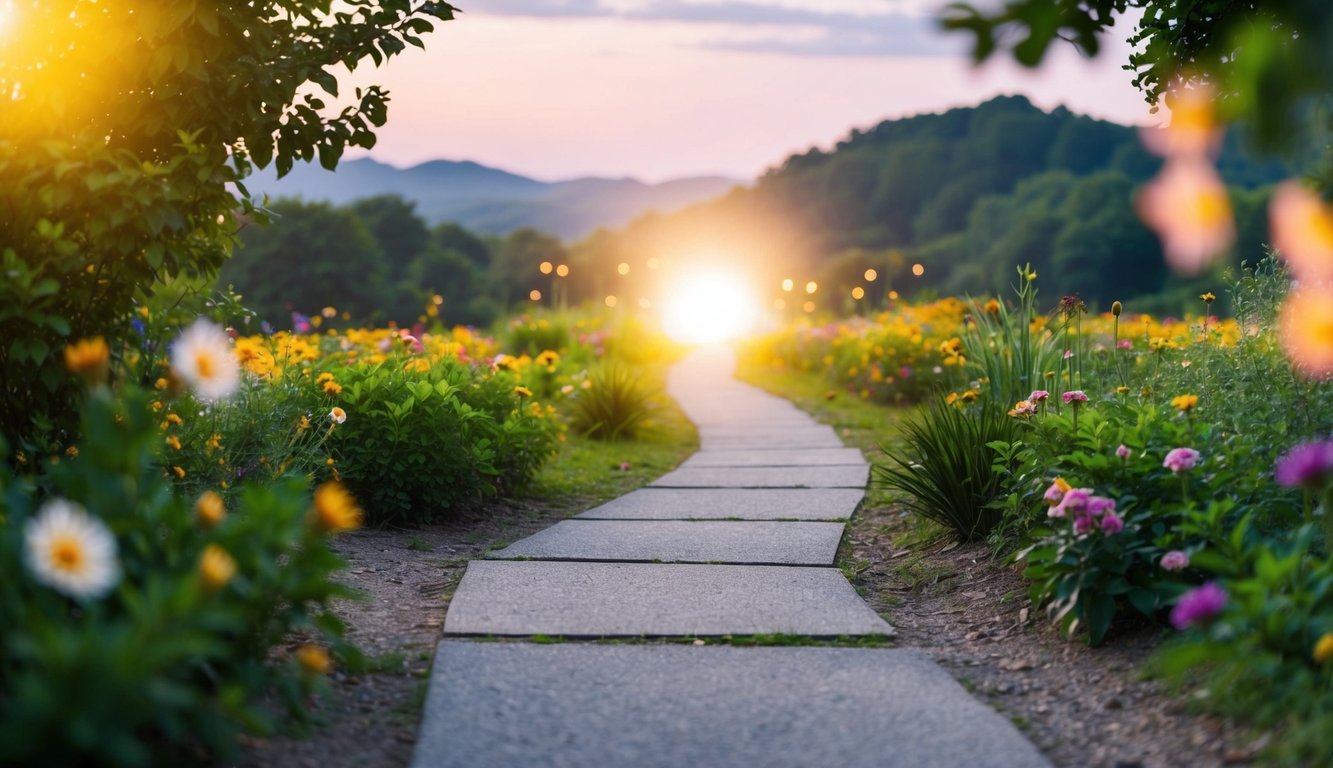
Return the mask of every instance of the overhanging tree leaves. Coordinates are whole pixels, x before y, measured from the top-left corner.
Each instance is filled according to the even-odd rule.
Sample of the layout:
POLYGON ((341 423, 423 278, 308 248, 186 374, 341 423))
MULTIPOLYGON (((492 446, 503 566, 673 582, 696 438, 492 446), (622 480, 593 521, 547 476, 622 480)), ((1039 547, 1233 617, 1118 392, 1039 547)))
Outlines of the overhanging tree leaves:
POLYGON ((256 0, 242 4, 203 0, 163 0, 159 2, 54 0, 17 6, 8 37, 0 41, 0 313, 0 434, 14 442, 31 441, 39 432, 56 438, 67 427, 70 396, 59 353, 67 339, 98 335, 123 339, 135 296, 176 275, 211 274, 225 259, 237 226, 235 215, 257 216, 242 182, 254 167, 273 163, 281 176, 299 159, 334 167, 347 146, 370 148, 387 116, 388 94, 375 85, 340 95, 337 72, 383 61, 421 42, 437 21, 452 19, 455 9, 446 3, 415 0, 256 0), (55 420, 52 429, 37 428, 47 418, 55 420))

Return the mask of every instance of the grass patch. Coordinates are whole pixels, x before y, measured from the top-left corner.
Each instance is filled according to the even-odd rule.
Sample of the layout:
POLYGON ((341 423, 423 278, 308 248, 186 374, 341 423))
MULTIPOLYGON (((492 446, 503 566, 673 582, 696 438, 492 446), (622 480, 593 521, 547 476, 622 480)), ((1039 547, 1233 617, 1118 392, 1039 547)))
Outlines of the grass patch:
MULTIPOLYGON (((605 502, 648 484, 673 469, 698 448, 698 432, 673 400, 663 395, 658 398, 651 417, 641 424, 633 440, 606 441, 570 434, 560 447, 559 454, 544 466, 527 490, 526 497, 565 507, 571 515, 605 502)), ((653 378, 659 380, 664 376, 664 371, 654 371, 653 378)))

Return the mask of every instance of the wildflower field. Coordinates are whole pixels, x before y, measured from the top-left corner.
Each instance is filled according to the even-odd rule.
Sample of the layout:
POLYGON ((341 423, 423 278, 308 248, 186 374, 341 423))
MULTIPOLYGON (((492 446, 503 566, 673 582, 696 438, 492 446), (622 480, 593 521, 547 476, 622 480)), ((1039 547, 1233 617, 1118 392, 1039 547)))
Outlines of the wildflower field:
POLYGON ((874 479, 912 511, 936 522, 960 540, 988 540, 994 553, 1022 568, 1032 599, 1060 632, 1095 645, 1115 642, 1120 633, 1156 623, 1174 634, 1158 654, 1154 672, 1196 693, 1201 705, 1258 727, 1281 729, 1269 755, 1276 763, 1317 764, 1333 759, 1333 572, 1328 552, 1333 533, 1333 388, 1324 359, 1307 354, 1322 326, 1316 316, 1290 308, 1299 297, 1285 262, 1269 257, 1216 290, 1227 295, 1235 316, 1221 319, 1209 313, 1217 293, 1199 295, 1197 317, 1148 318, 1119 303, 1094 317, 1076 296, 1046 299, 1029 268, 1017 270, 1012 297, 900 306, 870 317, 815 327, 804 323, 752 340, 742 352, 754 370, 797 370, 823 379, 831 396, 919 405, 904 427, 905 451, 883 454, 874 479))
POLYGON ((227 301, 208 300, 197 319, 182 307, 135 309, 126 336, 114 345, 99 337, 71 343, 62 354, 69 378, 82 386, 78 443, 14 446, 0 473, 0 621, 5 627, 0 763, 170 765, 199 750, 230 755, 241 732, 266 733, 277 723, 276 701, 298 716, 334 665, 360 668, 360 652, 341 640, 345 628, 330 608, 332 599, 354 596, 331 578, 343 564, 329 544, 329 535, 359 527, 437 522, 497 496, 521 494, 569 433, 631 439, 649 416, 663 361, 673 359, 674 349, 647 325, 606 314, 565 312, 517 316, 489 333, 461 327, 339 328, 337 311, 293 319, 294 330, 241 334, 249 316, 227 301))

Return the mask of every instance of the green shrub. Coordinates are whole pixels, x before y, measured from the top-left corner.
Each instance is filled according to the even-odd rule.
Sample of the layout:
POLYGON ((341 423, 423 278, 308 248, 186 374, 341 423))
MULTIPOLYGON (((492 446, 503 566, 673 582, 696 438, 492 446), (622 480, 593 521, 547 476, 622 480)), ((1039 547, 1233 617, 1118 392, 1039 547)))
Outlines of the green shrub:
POLYGON ((465 364, 443 358, 424 370, 405 370, 400 359, 374 365, 355 364, 329 369, 342 389, 336 404, 346 412, 346 422, 335 427, 329 440, 340 476, 360 500, 374 523, 416 523, 440 520, 453 510, 487 497, 521 488, 553 452, 557 424, 546 410, 527 401, 525 393, 506 375, 482 374, 465 364))
POLYGON ((904 423, 906 457, 885 451, 892 465, 875 465, 875 478, 881 486, 907 494, 903 502, 909 509, 950 529, 962 541, 983 539, 1001 519, 1002 512, 993 505, 1004 491, 1007 468, 1000 450, 1008 451, 1018 434, 1018 425, 993 401, 985 400, 968 407, 947 403, 938 397, 930 399, 918 414, 904 423))
POLYGON ((146 395, 130 390, 115 400, 101 387, 85 404, 79 455, 51 464, 40 478, 15 476, 0 462, 0 643, 0 764, 13 765, 163 766, 190 763, 233 752, 240 731, 267 732, 273 719, 265 702, 275 696, 298 712, 318 675, 294 661, 281 661, 276 649, 295 633, 333 643, 336 651, 355 655, 337 641, 343 627, 326 609, 331 598, 349 596, 328 578, 342 563, 310 520, 307 484, 298 479, 240 489, 224 518, 198 516, 192 498, 176 495, 160 467, 161 435, 146 395), (99 590, 57 590, 35 565, 27 531, 63 500, 77 505, 116 542, 99 590))
POLYGON ((645 383, 643 375, 625 365, 612 361, 595 368, 589 374, 585 385, 571 402, 571 416, 574 430, 595 439, 611 440, 632 439, 645 420, 652 414, 655 391, 645 383))

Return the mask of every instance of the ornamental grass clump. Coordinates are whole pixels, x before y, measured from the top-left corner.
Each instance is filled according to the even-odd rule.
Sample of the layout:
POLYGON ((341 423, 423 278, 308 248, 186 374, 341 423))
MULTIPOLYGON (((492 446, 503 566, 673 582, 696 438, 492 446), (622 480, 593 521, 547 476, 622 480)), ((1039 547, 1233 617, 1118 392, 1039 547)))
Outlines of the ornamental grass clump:
POLYGON ((1011 445, 1018 437, 1020 425, 991 400, 983 399, 965 408, 947 404, 939 397, 930 400, 918 414, 905 422, 905 456, 885 450, 889 463, 874 466, 875 481, 881 486, 904 494, 903 503, 914 512, 947 527, 961 541, 983 540, 1000 520, 1003 512, 993 506, 1004 490, 1005 470, 994 444, 1011 445))
POLYGON ((612 360, 594 368, 589 373, 585 386, 578 390, 570 405, 572 428, 579 433, 600 440, 623 440, 632 439, 652 413, 656 393, 640 373, 626 365, 612 360))

